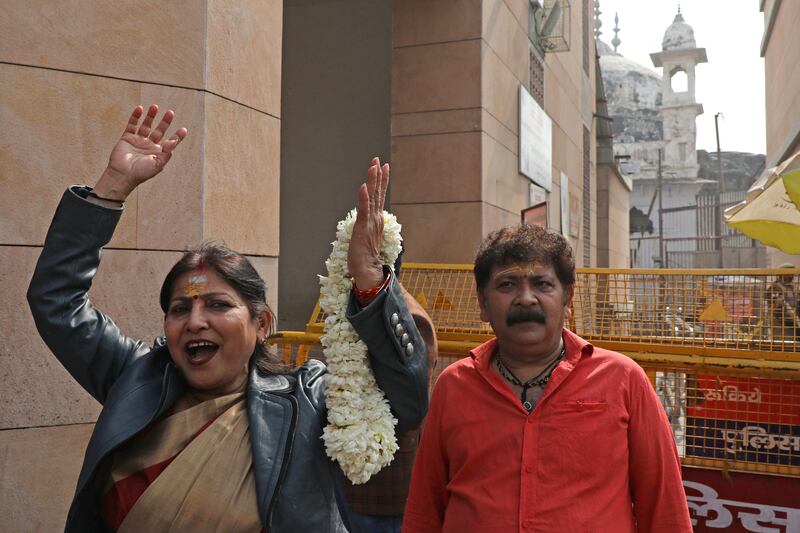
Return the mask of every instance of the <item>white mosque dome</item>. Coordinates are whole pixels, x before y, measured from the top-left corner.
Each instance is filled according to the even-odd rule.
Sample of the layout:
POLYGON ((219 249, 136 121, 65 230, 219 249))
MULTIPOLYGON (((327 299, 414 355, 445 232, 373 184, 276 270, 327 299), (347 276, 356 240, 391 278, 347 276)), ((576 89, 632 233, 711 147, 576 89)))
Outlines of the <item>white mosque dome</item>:
POLYGON ((693 28, 684 21, 682 14, 678 12, 674 19, 673 23, 666 29, 662 43, 662 48, 664 51, 680 49, 689 49, 696 48, 696 43, 693 28))
POLYGON ((658 110, 662 104, 662 78, 658 73, 615 52, 604 42, 597 40, 597 48, 599 56, 600 66, 609 113, 614 119, 612 126, 615 143, 630 143, 642 141, 657 141, 663 139, 661 115, 658 110))

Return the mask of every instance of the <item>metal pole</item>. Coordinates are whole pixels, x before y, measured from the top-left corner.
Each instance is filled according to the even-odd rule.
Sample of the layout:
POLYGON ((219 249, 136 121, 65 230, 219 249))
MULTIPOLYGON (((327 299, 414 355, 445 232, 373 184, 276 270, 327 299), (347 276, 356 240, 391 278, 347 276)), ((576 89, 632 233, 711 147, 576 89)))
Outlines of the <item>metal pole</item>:
POLYGON ((715 121, 716 142, 717 146, 718 174, 718 177, 720 194, 725 193, 725 181, 723 171, 723 166, 721 156, 720 143, 719 136, 718 117, 723 116, 722 113, 717 112, 714 117, 715 121))
MULTIPOLYGON (((725 181, 723 171, 723 167, 721 155, 719 135, 718 119, 721 115, 724 119, 724 114, 717 112, 714 117, 715 119, 715 127, 717 147, 718 172, 719 186, 719 193, 715 213, 715 250, 722 250, 722 245, 723 211, 722 206, 723 200, 723 196, 725 192, 725 181)), ((720 252, 720 266, 722 266, 722 256, 720 252)))
POLYGON ((663 225, 663 204, 662 199, 663 195, 662 180, 662 150, 659 148, 658 153, 657 189, 658 193, 659 223, 659 244, 660 264, 660 268, 665 268, 664 232, 663 225))

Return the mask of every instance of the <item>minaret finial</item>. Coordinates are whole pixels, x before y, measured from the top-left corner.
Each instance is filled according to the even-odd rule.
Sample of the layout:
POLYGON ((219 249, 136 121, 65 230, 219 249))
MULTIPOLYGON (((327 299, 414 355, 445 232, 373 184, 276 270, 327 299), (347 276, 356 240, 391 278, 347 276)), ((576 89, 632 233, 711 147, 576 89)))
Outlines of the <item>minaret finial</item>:
POLYGON ((599 0, 594 0, 594 31, 595 39, 599 39, 601 34, 601 30, 600 29, 602 25, 602 21, 600 19, 601 12, 600 9, 600 4, 599 0))
POLYGON ((677 8, 677 13, 674 18, 673 23, 680 22, 685 22, 681 12, 681 7, 679 2, 677 8))
POLYGON ((618 36, 620 29, 618 25, 619 20, 618 13, 615 12, 615 26, 613 30, 614 32, 614 37, 611 42, 613 46, 615 54, 617 51, 617 49, 621 41, 618 36))

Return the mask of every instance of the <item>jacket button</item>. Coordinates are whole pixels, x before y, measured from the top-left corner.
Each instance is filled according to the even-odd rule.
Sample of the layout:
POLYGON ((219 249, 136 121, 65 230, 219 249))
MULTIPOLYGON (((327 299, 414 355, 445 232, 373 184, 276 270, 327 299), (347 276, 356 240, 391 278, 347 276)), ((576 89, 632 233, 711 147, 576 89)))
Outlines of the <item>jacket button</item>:
POLYGON ((404 333, 401 338, 401 344, 404 345, 404 346, 409 344, 410 342, 410 338, 408 334, 406 333, 404 333))
POLYGON ((405 332, 405 330, 402 324, 397 324, 395 328, 395 333, 398 338, 402 337, 402 336, 405 332))
POLYGON ((393 327, 398 325, 400 320, 399 317, 398 313, 393 313, 390 318, 390 322, 393 327))
POLYGON ((405 350, 408 357, 411 357, 414 353, 414 348, 413 344, 410 343, 405 346, 405 350))

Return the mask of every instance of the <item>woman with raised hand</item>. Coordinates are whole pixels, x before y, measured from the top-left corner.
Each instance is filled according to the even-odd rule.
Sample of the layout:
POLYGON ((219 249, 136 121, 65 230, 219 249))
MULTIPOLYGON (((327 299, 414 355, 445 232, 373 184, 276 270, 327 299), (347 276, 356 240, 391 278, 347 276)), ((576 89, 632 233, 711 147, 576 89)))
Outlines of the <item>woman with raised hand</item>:
MULTIPOLYGON (((185 127, 166 137, 175 113, 167 111, 154 129, 158 107, 152 104, 147 111, 137 106, 112 153, 107 167, 94 187, 72 186, 65 192, 50 227, 28 291, 28 299, 40 335, 75 380, 103 406, 90 440, 66 524, 66 531, 270 531, 345 531, 334 493, 334 481, 342 477, 326 455, 321 438, 326 419, 322 362, 312 361, 290 372, 266 350, 265 343, 276 322, 265 298, 265 283, 244 256, 219 244, 207 244, 185 253, 167 274, 160 293, 165 336, 152 345, 125 336, 113 321, 92 305, 87 296, 104 247, 110 240, 130 192, 162 171, 187 133, 185 127)), ((350 320, 367 345, 378 381, 401 428, 418 427, 428 403, 408 401, 408 391, 427 389, 426 344, 414 322, 422 319, 409 311, 395 276, 379 262, 383 202, 390 171, 375 158, 359 193, 359 207, 348 258, 355 285, 361 289, 379 285, 368 305, 355 305, 350 320), (403 352, 388 324, 397 315, 419 349, 411 356, 403 352)))

